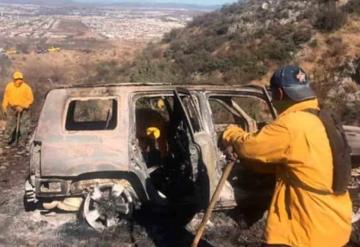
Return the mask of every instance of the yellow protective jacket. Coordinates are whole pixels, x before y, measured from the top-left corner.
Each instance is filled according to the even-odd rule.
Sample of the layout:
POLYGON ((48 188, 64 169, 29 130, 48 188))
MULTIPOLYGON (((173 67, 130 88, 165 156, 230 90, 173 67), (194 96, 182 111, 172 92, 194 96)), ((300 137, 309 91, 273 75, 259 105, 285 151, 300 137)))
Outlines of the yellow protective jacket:
POLYGON ((9 82, 6 87, 5 90, 2 105, 3 111, 6 112, 8 107, 12 107, 19 106, 23 108, 27 109, 32 105, 33 101, 33 95, 32 90, 29 85, 24 82, 18 87, 15 86, 14 82, 9 82))
POLYGON ((272 123, 267 125, 259 132, 255 134, 247 133, 237 127, 230 127, 224 133, 224 140, 233 144, 239 156, 259 161, 266 166, 275 165, 275 170, 277 182, 269 211, 265 233, 266 243, 271 244, 282 244, 299 247, 337 247, 344 246, 350 238, 352 209, 351 201, 348 193, 337 196, 333 194, 323 195, 305 190, 290 183, 297 178, 311 187, 321 190, 332 191, 332 158, 330 145, 323 125, 318 117, 310 113, 301 111, 308 108, 318 108, 318 100, 309 100, 291 106, 272 123))

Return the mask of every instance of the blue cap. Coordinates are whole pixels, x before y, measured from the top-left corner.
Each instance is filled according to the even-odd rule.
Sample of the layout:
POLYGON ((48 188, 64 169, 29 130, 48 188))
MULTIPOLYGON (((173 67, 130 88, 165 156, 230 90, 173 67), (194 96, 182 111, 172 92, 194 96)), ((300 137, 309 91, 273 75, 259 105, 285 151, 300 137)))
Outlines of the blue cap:
POLYGON ((276 71, 273 75, 271 79, 270 84, 271 88, 282 88, 286 94, 291 100, 296 101, 302 101, 310 99, 317 98, 314 92, 311 88, 308 81, 307 77, 304 71, 298 66, 292 65, 287 66, 283 67, 276 71))

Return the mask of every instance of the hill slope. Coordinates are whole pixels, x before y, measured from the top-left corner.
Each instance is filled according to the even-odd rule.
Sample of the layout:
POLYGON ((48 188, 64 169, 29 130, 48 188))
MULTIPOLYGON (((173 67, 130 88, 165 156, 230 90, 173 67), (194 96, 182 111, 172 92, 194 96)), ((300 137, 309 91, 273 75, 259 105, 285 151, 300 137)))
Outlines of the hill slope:
POLYGON ((244 3, 238 3, 226 6, 219 10, 195 18, 186 28, 174 30, 166 35, 161 43, 149 45, 138 59, 121 71, 129 71, 125 78, 131 81, 164 81, 192 83, 210 82, 234 84, 242 84, 254 81, 262 83, 266 83, 273 72, 280 65, 291 63, 299 64, 304 67, 312 79, 314 87, 318 92, 321 99, 339 112, 347 123, 360 123, 357 117, 360 101, 359 85, 360 77, 360 2, 356 0, 343 0, 339 1, 325 0, 306 0, 302 1, 290 0, 251 0, 244 3))

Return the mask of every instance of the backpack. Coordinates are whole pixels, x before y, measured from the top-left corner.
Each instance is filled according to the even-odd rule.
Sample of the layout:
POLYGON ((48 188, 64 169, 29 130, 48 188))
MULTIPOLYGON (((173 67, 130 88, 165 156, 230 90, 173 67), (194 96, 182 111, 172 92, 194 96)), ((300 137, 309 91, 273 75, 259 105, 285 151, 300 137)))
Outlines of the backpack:
MULTIPOLYGON (((333 182, 332 186, 333 194, 340 195, 346 193, 348 184, 349 184, 351 177, 351 171, 352 167, 350 155, 351 151, 346 139, 344 130, 339 120, 329 110, 323 109, 319 110, 311 108, 302 111, 310 113, 319 117, 325 128, 329 141, 333 159, 333 182)), ((323 191, 322 194, 327 193, 323 191)))

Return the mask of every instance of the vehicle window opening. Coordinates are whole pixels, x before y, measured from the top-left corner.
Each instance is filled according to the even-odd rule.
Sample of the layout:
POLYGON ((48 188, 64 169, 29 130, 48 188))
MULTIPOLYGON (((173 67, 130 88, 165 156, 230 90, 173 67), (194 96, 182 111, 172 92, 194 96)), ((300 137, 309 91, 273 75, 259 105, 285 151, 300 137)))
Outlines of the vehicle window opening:
POLYGON ((162 96, 146 97, 137 98, 135 111, 136 119, 136 139, 142 155, 142 159, 146 165, 154 185, 160 191, 169 199, 179 200, 183 196, 188 194, 194 192, 194 184, 192 180, 193 172, 190 151, 190 142, 191 140, 189 127, 187 124, 180 106, 173 96, 162 96))
POLYGON ((251 132, 255 132, 263 127, 267 123, 272 121, 273 119, 270 108, 265 101, 259 98, 246 96, 237 96, 228 95, 224 96, 209 96, 209 102, 212 114, 212 120, 214 124, 216 135, 217 133, 218 138, 229 124, 235 124, 239 126, 245 130, 251 132))
POLYGON ((199 115, 196 111, 196 109, 193 102, 191 97, 189 96, 180 96, 185 107, 188 113, 189 119, 193 128, 194 132, 200 132, 202 129, 199 117, 199 115))
POLYGON ((116 128, 117 122, 117 101, 114 99, 90 99, 88 100, 74 100, 69 103, 66 119, 65 129, 68 130, 86 131, 103 130, 112 130, 116 128))
MULTIPOLYGON (((219 95, 209 97, 209 104, 211 109, 212 117, 216 133, 217 140, 220 140, 223 132, 229 124, 235 124, 247 131, 254 132, 262 128, 266 123, 273 120, 270 108, 265 101, 259 98, 247 96, 219 95)), ((227 181, 235 188, 234 193, 236 200, 240 202, 241 206, 241 210, 246 214, 248 211, 255 212, 254 219, 259 219, 270 201, 274 185, 274 176, 271 174, 259 173, 250 168, 256 167, 255 170, 262 169, 262 166, 254 161, 246 160, 241 160, 242 165, 235 165, 227 181), (250 167, 250 162, 252 163, 250 167)), ((224 153, 220 164, 225 164, 229 162, 228 158, 232 151, 227 147, 222 146, 220 141, 218 144, 219 150, 224 153)), ((247 219, 251 221, 252 219, 247 219)))

